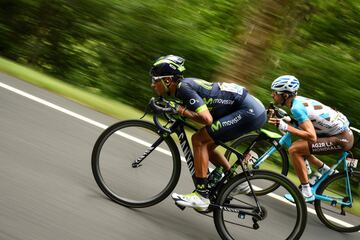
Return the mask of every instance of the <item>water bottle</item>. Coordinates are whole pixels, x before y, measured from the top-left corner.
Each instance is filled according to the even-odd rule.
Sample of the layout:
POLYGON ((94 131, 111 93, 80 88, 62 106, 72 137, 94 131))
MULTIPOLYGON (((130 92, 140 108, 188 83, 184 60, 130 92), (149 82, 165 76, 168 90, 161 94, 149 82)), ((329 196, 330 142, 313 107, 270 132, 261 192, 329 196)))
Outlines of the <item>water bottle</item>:
POLYGON ((309 183, 312 187, 318 180, 319 179, 320 179, 322 175, 320 172, 316 171, 313 176, 309 179, 309 183))
POLYGON ((216 185, 220 180, 222 177, 223 171, 223 167, 221 166, 219 166, 215 168, 210 174, 208 178, 208 188, 210 189, 216 186, 216 185))
POLYGON ((307 170, 307 174, 310 175, 312 172, 310 165, 307 159, 305 159, 305 165, 307 170))

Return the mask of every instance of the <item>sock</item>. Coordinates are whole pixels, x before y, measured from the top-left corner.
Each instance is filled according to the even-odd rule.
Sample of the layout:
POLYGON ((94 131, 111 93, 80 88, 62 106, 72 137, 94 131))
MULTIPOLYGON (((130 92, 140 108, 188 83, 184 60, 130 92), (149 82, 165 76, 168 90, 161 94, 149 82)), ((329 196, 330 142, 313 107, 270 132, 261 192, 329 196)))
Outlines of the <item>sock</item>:
POLYGON ((322 167, 321 167, 317 170, 322 174, 323 174, 329 170, 331 168, 329 166, 324 163, 323 163, 322 167))
POLYGON ((302 189, 301 187, 302 191, 301 189, 302 194, 306 197, 311 197, 313 195, 311 189, 311 188, 310 186, 308 182, 307 184, 303 184, 301 185, 302 189))
POLYGON ((207 188, 208 183, 207 178, 196 178, 196 192, 198 192, 202 197, 207 198, 209 197, 209 190, 207 188))

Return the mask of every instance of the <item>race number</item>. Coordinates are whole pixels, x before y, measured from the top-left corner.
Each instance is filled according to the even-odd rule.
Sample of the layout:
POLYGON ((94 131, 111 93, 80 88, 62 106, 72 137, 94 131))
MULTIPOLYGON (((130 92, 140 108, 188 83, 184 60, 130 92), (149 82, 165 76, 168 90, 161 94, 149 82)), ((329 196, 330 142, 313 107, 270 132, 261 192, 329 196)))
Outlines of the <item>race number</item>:
POLYGON ((356 168, 358 164, 358 159, 350 158, 346 158, 347 166, 352 168, 356 168))
POLYGON ((244 88, 236 84, 232 83, 222 83, 220 86, 221 91, 224 91, 236 93, 241 94, 239 95, 243 94, 243 90, 244 88))

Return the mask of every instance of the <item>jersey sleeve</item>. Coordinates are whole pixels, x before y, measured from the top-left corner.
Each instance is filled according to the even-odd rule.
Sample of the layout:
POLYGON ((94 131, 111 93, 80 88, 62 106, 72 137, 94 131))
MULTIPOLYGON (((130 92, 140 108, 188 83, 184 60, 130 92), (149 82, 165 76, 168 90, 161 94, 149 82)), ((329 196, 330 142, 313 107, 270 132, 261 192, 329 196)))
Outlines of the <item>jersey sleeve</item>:
POLYGON ((291 109, 292 114, 296 121, 300 124, 304 122, 309 119, 307 111, 305 107, 301 104, 295 104, 291 109))
POLYGON ((182 83, 178 86, 177 93, 177 97, 181 100, 182 100, 184 105, 190 110, 196 112, 201 112, 207 109, 207 107, 203 100, 196 91, 192 88, 190 84, 186 83, 182 83))

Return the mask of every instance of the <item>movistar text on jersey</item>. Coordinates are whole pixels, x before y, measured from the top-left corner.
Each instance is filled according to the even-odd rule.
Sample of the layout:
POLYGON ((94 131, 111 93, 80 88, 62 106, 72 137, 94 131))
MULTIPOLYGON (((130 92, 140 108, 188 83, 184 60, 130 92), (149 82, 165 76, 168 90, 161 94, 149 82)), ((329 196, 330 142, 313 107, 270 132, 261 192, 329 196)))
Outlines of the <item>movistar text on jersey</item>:
POLYGON ((236 123, 242 119, 242 116, 241 115, 237 115, 236 117, 231 120, 222 122, 222 125, 223 127, 232 125, 236 123))

